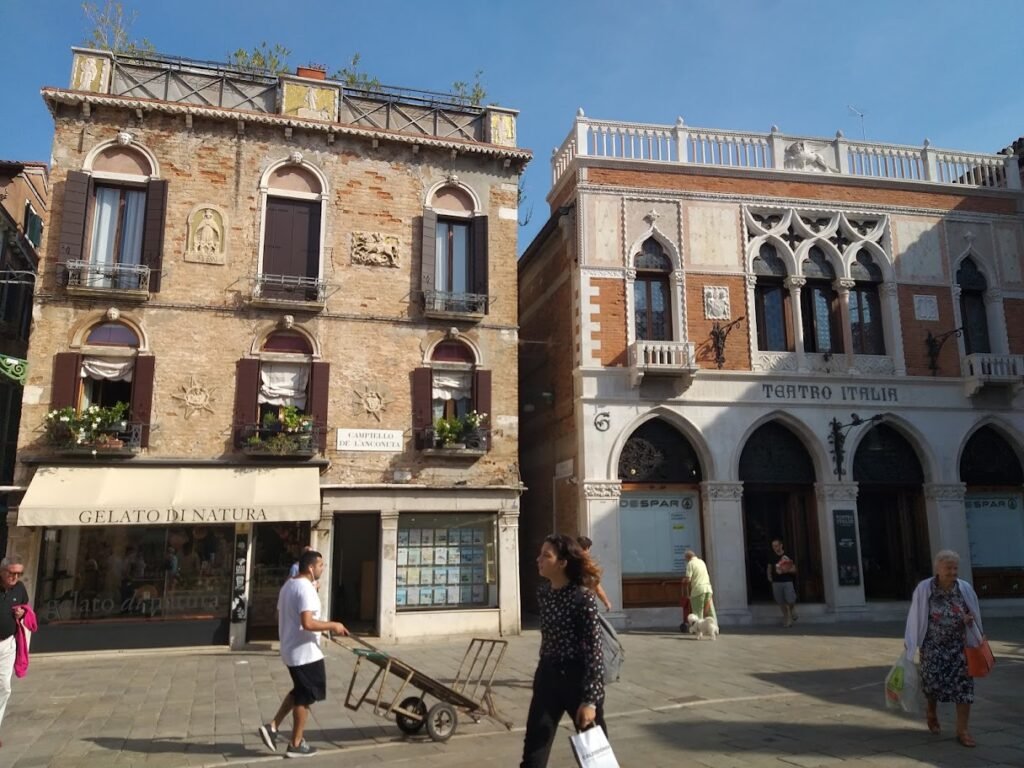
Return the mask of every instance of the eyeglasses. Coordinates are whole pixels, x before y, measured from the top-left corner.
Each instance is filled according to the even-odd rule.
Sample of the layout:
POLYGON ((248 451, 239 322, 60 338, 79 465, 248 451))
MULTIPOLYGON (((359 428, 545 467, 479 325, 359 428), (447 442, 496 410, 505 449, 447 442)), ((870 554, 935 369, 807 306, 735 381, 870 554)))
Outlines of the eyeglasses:
POLYGON ((12 576, 16 578, 20 578, 23 575, 24 571, 14 571, 6 570, 2 572, 7 576, 12 576))

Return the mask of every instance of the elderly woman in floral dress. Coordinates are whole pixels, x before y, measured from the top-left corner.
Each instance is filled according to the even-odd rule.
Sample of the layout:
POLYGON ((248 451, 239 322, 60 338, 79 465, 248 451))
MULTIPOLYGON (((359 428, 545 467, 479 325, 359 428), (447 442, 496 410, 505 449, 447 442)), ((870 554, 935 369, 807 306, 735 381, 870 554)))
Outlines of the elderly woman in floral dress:
POLYGON ((970 584, 958 578, 959 555, 951 550, 943 550, 936 555, 934 563, 935 576, 924 580, 915 588, 906 624, 905 641, 908 659, 912 659, 916 650, 920 649, 921 675, 923 691, 927 701, 927 724, 930 732, 937 735, 940 731, 937 710, 937 702, 954 703, 956 707, 956 731, 958 743, 973 748, 976 744, 968 729, 970 707, 974 700, 974 679, 968 675, 965 650, 968 645, 975 646, 982 632, 980 610, 977 596, 970 584), (978 633, 966 631, 972 624, 977 628, 978 633))

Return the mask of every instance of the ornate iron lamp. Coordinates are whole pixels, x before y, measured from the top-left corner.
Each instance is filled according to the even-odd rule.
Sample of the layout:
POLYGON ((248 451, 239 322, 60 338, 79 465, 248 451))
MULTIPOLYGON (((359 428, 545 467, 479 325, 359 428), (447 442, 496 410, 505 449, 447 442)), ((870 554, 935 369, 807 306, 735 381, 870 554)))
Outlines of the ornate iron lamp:
POLYGON ((845 473, 843 467, 845 455, 845 441, 849 430, 853 427, 878 422, 884 419, 889 414, 885 413, 877 414, 867 419, 863 419, 856 413, 851 413, 851 421, 844 425, 835 417, 830 422, 830 433, 828 439, 831 446, 831 451, 834 461, 834 472, 840 481, 845 473))
POLYGON ((925 340, 929 362, 929 367, 931 371, 931 375, 936 376, 938 369, 938 358, 943 345, 950 337, 962 335, 964 328, 962 326, 934 336, 929 329, 925 340))
POLYGON ((710 334, 715 355, 715 360, 718 370, 722 369, 725 362, 725 350, 727 338, 729 334, 738 323, 746 318, 742 316, 734 320, 723 326, 719 321, 714 321, 710 334))

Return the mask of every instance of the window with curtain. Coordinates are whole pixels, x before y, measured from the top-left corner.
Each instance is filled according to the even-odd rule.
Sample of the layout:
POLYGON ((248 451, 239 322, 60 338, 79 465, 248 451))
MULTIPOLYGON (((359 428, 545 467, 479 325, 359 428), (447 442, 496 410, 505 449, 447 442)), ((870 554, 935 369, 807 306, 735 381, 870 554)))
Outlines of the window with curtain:
POLYGON ((972 258, 965 258, 957 273, 957 283, 961 290, 960 299, 961 316, 966 354, 991 353, 987 314, 984 298, 988 283, 972 258))
POLYGON ((466 220, 439 218, 437 222, 435 256, 436 260, 435 285, 436 290, 454 294, 464 294, 469 292, 470 248, 470 223, 466 220))
POLYGON ((815 353, 843 352, 842 338, 838 316, 838 296, 833 287, 835 271, 820 248, 812 247, 802 265, 803 274, 807 280, 801 294, 804 351, 815 353))
POLYGON ((861 250, 857 254, 851 266, 851 277, 856 281, 849 293, 849 309, 853 348, 854 354, 877 355, 886 355, 885 348, 883 326, 878 286, 882 283, 882 274, 880 269, 868 254, 861 250))
POLYGON ((760 247, 759 255, 753 259, 752 268, 756 276, 755 295, 755 314, 757 325, 758 349, 762 351, 791 351, 789 327, 789 293, 784 284, 787 273, 785 265, 773 245, 765 244, 760 247))
POLYGON ((633 259, 637 273, 633 287, 635 331, 636 339, 656 341, 671 340, 670 290, 668 277, 672 270, 672 263, 660 245, 652 238, 644 242, 640 253, 633 259))
MULTIPOLYGON (((141 263, 146 199, 146 192, 140 189, 96 185, 95 192, 90 259, 93 265, 113 267, 117 265, 136 266, 141 263)), ((135 288, 137 279, 131 275, 115 276, 112 269, 109 274, 105 274, 95 279, 94 284, 109 287, 135 288)))

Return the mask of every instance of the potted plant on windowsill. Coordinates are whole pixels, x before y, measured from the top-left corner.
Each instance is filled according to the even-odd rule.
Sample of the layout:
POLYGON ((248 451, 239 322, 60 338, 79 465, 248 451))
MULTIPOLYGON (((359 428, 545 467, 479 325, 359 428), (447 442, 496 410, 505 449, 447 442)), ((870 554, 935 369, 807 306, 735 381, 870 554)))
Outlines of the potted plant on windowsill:
POLYGON ((80 411, 71 406, 54 410, 48 413, 45 419, 45 429, 48 441, 63 452, 76 453, 122 453, 135 447, 126 443, 129 426, 126 416, 129 407, 127 403, 119 402, 112 406, 106 407, 91 405, 80 411))
POLYGON ((462 420, 457 417, 442 417, 435 422, 435 438, 440 447, 454 450, 465 449, 466 445, 462 442, 462 438, 465 426, 462 420))

